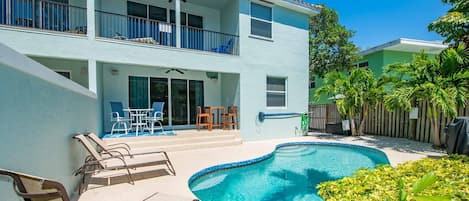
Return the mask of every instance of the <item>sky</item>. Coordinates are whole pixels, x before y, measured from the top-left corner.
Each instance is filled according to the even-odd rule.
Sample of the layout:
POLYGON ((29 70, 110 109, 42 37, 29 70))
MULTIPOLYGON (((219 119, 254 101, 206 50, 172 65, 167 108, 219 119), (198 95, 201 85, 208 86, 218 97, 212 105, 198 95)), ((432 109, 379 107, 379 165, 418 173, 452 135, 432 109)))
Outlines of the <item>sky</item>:
POLYGON ((439 0, 305 0, 314 4, 322 4, 337 11, 339 15, 340 24, 344 25, 348 29, 356 32, 352 40, 361 50, 364 50, 400 38, 407 38, 434 41, 442 41, 444 38, 433 32, 429 32, 427 28, 428 24, 437 19, 441 16, 447 13, 450 7, 439 0))

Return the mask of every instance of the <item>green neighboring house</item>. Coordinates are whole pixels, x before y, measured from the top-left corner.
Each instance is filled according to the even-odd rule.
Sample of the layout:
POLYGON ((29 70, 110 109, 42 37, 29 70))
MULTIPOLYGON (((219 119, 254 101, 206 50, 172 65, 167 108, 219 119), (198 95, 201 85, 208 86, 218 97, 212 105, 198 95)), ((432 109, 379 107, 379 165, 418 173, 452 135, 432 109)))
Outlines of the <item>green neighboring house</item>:
MULTIPOLYGON (((378 77, 382 76, 383 71, 383 67, 389 64, 400 62, 410 62, 413 58, 413 56, 423 50, 430 56, 434 56, 438 54, 448 46, 438 41, 428 41, 404 38, 400 38, 365 50, 360 52, 360 54, 363 58, 357 65, 360 67, 369 69, 378 77)), ((317 79, 311 81, 310 88, 310 95, 309 102, 315 104, 321 104, 332 103, 332 100, 325 96, 321 97, 319 101, 314 101, 314 94, 315 90, 322 85, 322 79, 317 79)))

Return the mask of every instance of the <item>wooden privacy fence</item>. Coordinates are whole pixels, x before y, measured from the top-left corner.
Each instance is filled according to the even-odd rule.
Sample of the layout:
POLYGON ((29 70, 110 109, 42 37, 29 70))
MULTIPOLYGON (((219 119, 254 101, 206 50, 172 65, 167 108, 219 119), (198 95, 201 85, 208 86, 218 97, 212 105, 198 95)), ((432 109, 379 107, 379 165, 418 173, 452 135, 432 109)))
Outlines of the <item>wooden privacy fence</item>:
MULTIPOLYGON (((417 104, 418 110, 418 119, 409 119, 409 112, 407 112, 400 110, 393 112, 388 112, 382 103, 378 104, 376 108, 370 110, 365 123, 365 133, 368 134, 393 137, 406 138, 422 142, 432 143, 431 134, 433 130, 431 126, 430 120, 427 116, 427 109, 428 103, 422 102, 417 104)), ((325 131, 327 123, 338 123, 342 120, 338 112, 335 104, 310 104, 309 107, 310 122, 309 129, 317 131, 325 131)), ((444 117, 440 111, 438 122, 439 122, 440 138, 442 143, 445 143, 445 135, 444 131, 445 127, 451 120, 451 119, 444 117)), ((469 104, 458 109, 458 116, 469 116, 469 104)), ((359 128, 359 123, 360 123, 356 117, 357 129, 359 128)))
POLYGON ((320 131, 325 131, 326 129, 326 124, 331 123, 337 123, 341 122, 341 118, 335 104, 310 104, 309 107, 309 112, 310 122, 309 127, 311 130, 320 131))
MULTIPOLYGON (((407 112, 400 110, 393 112, 388 112, 383 104, 381 103, 374 109, 370 109, 365 125, 365 133, 369 134, 394 137, 406 138, 428 143, 432 142, 431 134, 433 131, 430 120, 427 116, 427 109, 428 103, 424 102, 421 102, 417 104, 418 110, 418 119, 409 119, 409 112, 407 112)), ((441 112, 439 112, 439 116, 438 123, 439 121, 440 138, 444 144, 445 140, 445 134, 444 132, 445 126, 452 120, 443 116, 441 112)), ((458 109, 458 116, 469 116, 469 104, 464 108, 462 107, 458 109)))

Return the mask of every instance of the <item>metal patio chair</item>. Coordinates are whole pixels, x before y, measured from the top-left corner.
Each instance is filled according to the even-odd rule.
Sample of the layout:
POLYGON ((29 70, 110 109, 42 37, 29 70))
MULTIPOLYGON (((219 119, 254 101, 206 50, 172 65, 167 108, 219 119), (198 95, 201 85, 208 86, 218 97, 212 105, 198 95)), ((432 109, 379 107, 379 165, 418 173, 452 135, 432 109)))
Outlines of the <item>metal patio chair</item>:
POLYGON ((150 130, 150 133, 153 134, 155 129, 154 125, 158 122, 159 126, 158 128, 163 132, 164 132, 163 126, 162 124, 164 116, 163 110, 164 108, 164 102, 154 102, 152 106, 153 109, 154 110, 150 112, 148 117, 143 118, 143 120, 147 121, 150 125, 150 128, 147 129, 150 130))
POLYGON ((47 179, 29 175, 4 169, 0 169, 0 174, 12 178, 13 182, 13 189, 15 193, 26 201, 33 201, 37 200, 44 201, 60 201, 58 200, 66 201, 70 200, 68 196, 67 192, 64 186, 59 182, 47 179))
MULTIPOLYGON (((142 167, 156 166, 157 165, 167 164, 167 158, 163 155, 154 155, 145 157, 141 156, 136 157, 126 156, 119 151, 111 150, 101 150, 101 153, 93 146, 83 134, 79 134, 73 137, 73 138, 78 140, 84 147, 90 155, 86 157, 84 164, 77 170, 76 169, 75 175, 82 175, 83 180, 80 184, 80 189, 82 189, 82 185, 85 184, 85 178, 90 177, 95 174, 98 174, 102 172, 107 172, 125 170, 129 183, 134 184, 134 179, 130 170, 142 167)), ((107 185, 110 185, 112 177, 116 177, 116 174, 104 174, 107 180, 107 185)))
POLYGON ((116 130, 117 132, 124 131, 126 135, 131 130, 131 126, 130 125, 131 119, 126 117, 125 118, 125 114, 123 110, 123 106, 122 102, 120 102, 110 101, 112 113, 111 114, 111 122, 114 122, 111 129, 111 136, 116 130))

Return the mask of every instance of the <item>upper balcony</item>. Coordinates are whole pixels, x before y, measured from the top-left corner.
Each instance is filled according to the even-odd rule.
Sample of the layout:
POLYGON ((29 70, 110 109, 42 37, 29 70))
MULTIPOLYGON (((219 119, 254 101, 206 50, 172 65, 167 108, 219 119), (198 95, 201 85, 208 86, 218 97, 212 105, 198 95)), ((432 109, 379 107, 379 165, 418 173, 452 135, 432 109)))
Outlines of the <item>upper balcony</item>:
POLYGON ((88 35, 92 38, 103 38, 134 43, 181 48, 233 55, 239 55, 239 38, 238 34, 239 24, 239 10, 237 1, 222 0, 218 1, 200 0, 196 1, 186 0, 149 0, 145 1, 107 0, 94 0, 94 12, 87 12, 87 0, 0 0, 0 24, 68 33, 88 35), (88 31, 91 26, 94 26, 94 31, 88 31), (178 21, 180 25, 176 26, 178 21))

